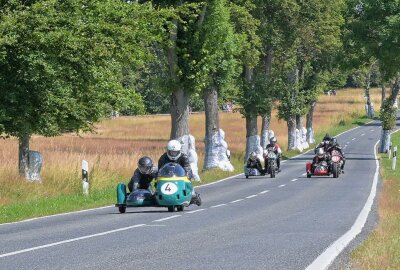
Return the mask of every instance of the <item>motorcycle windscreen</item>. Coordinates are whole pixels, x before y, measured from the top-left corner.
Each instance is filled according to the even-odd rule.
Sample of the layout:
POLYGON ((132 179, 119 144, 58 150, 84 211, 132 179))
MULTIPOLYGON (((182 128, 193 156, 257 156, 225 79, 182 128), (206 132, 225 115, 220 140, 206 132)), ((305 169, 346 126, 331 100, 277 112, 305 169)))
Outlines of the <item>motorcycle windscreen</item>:
POLYGON ((183 167, 179 164, 175 163, 166 163, 160 170, 158 176, 162 178, 185 177, 183 176, 186 176, 186 172, 183 167))

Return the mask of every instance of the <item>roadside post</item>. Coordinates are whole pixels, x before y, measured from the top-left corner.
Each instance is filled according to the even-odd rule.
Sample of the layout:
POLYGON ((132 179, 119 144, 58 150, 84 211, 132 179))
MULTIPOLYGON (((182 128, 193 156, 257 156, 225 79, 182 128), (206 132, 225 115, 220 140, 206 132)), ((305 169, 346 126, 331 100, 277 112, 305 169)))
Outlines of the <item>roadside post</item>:
POLYGON ((82 177, 83 193, 84 195, 88 195, 89 193, 89 184, 88 167, 88 162, 86 160, 82 160, 82 177))
POLYGON ((392 146, 392 142, 390 142, 389 144, 388 157, 390 161, 391 158, 392 146))
POLYGON ((392 166, 392 170, 394 171, 396 167, 397 155, 397 146, 395 146, 393 150, 393 155, 392 166))

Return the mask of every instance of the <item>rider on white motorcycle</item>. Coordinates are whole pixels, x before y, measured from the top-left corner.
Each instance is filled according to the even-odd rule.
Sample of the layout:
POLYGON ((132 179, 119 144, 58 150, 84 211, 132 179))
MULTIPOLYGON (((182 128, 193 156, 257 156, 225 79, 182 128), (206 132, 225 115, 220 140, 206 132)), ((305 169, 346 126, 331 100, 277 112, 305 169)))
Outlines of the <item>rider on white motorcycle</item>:
POLYGON ((339 152, 342 158, 343 163, 342 161, 341 169, 342 171, 344 170, 344 166, 346 161, 346 159, 341 147, 337 141, 337 140, 334 136, 330 141, 329 143, 327 152, 331 155, 332 155, 332 151, 335 150, 339 152))
MULTIPOLYGON (((273 148, 273 152, 276 154, 277 158, 277 167, 279 172, 281 171, 280 167, 280 163, 282 155, 282 151, 280 147, 277 143, 277 139, 274 137, 273 136, 270 140, 270 142, 266 147, 267 151, 269 148, 273 148)), ((268 168, 268 163, 267 165, 268 159, 265 159, 265 168, 268 168)))

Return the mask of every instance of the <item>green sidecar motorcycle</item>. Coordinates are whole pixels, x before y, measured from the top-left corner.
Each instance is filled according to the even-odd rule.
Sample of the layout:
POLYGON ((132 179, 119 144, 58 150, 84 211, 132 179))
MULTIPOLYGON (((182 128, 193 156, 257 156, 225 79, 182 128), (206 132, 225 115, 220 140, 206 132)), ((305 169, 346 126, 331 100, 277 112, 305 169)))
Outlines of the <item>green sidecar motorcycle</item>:
POLYGON ((125 213, 127 207, 167 207, 169 212, 179 211, 183 211, 185 207, 189 206, 192 198, 193 187, 191 182, 188 178, 184 169, 179 164, 173 163, 167 163, 159 171, 155 186, 156 190, 154 194, 150 191, 146 189, 138 189, 131 193, 127 192, 125 183, 119 183, 117 186, 117 202, 114 206, 118 207, 120 213, 125 213))

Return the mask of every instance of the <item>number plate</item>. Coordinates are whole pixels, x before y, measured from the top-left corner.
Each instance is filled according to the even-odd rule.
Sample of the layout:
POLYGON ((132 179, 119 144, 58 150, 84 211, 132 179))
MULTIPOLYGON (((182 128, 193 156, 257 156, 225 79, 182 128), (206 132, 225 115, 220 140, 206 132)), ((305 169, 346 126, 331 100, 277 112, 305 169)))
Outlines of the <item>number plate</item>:
POLYGON ((161 187, 161 192, 166 195, 171 195, 177 192, 178 188, 174 183, 168 182, 170 183, 164 183, 161 187))

